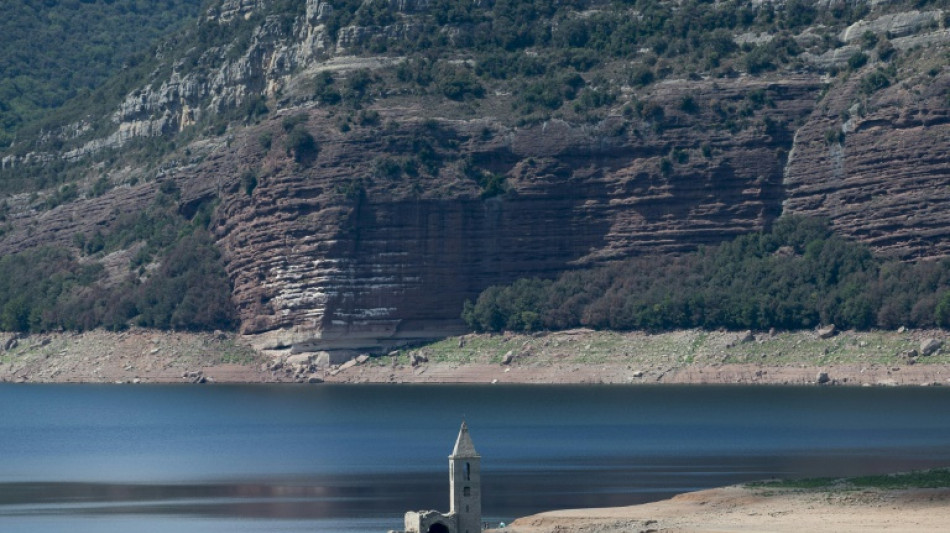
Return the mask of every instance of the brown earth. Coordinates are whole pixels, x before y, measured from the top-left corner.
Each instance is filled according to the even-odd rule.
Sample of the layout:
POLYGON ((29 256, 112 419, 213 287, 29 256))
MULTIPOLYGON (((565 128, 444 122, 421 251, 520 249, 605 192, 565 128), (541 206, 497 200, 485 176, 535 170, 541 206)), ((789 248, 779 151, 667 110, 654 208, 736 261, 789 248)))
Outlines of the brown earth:
POLYGON ((810 532, 921 531, 946 531, 950 520, 950 489, 870 490, 842 490, 818 491, 731 486, 679 495, 669 500, 629 507, 554 511, 518 519, 503 531, 514 533, 590 533, 683 532, 737 532, 741 531, 810 532))
POLYGON ((245 338, 224 333, 173 333, 136 329, 119 333, 100 331, 29 336, 10 343, 11 335, 0 336, 0 349, 10 344, 10 350, 0 352, 0 382, 139 382, 169 383, 201 381, 245 383, 312 382, 347 383, 676 384, 816 384, 821 374, 827 374, 827 385, 950 385, 950 355, 941 350, 930 356, 912 355, 928 339, 944 340, 943 331, 869 332, 844 332, 824 340, 812 332, 743 333, 690 330, 659 334, 602 332, 574 330, 536 335, 467 335, 381 355, 357 357, 342 365, 320 365, 315 354, 292 354, 290 350, 258 352, 244 343, 245 338))
MULTIPOLYGON (((118 333, 99 331, 30 336, 16 340, 16 346, 0 353, 0 381, 14 382, 62 383, 69 382, 100 383, 189 383, 198 381, 251 383, 269 381, 270 375, 260 370, 260 356, 251 349, 236 342, 232 335, 204 333, 171 333, 137 329, 118 333)), ((11 335, 0 335, 0 348, 8 344, 11 335)))

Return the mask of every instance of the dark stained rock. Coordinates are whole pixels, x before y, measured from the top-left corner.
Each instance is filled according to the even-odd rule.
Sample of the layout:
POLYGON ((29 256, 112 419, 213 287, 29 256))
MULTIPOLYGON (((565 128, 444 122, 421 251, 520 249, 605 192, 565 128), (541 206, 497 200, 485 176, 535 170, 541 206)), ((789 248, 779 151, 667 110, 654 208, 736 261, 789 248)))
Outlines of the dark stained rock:
POLYGON ((920 349, 920 354, 923 356, 928 356, 932 355, 941 349, 943 345, 942 341, 938 339, 931 338, 925 340, 921 342, 920 349))

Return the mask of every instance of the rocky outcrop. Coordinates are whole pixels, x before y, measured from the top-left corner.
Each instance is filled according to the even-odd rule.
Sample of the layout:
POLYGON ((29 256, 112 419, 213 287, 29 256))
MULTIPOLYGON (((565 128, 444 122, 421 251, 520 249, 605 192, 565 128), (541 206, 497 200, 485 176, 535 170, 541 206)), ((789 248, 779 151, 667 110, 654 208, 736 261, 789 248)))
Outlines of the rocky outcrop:
MULTIPOLYGON (((950 75, 941 63, 924 61, 943 53, 948 34, 941 11, 894 13, 868 18, 837 34, 843 42, 828 48, 820 28, 794 37, 808 51, 796 59, 801 70, 709 79, 669 77, 635 90, 614 77, 602 82, 621 95, 617 104, 588 120, 557 119, 516 121, 440 108, 437 89, 423 96, 382 94, 359 109, 328 109, 312 97, 315 77, 329 70, 343 78, 354 69, 378 69, 404 61, 398 56, 345 56, 365 42, 413 39, 420 30, 413 17, 429 8, 425 0, 391 0, 397 14, 385 25, 345 26, 331 37, 325 26, 332 17, 334 3, 307 0, 293 21, 265 15, 265 0, 224 0, 207 13, 206 23, 234 25, 255 21, 246 41, 209 47, 129 94, 111 116, 116 129, 64 154, 69 161, 142 137, 172 137, 207 118, 226 115, 257 99, 273 107, 258 125, 244 117, 183 147, 189 156, 165 161, 160 167, 111 171, 136 176, 136 183, 40 212, 18 209, 0 238, 0 254, 43 245, 74 246, 74 236, 109 230, 120 218, 148 207, 164 182, 175 182, 182 214, 209 200, 218 202, 212 230, 225 257, 244 333, 256 335, 262 347, 315 351, 378 348, 459 331, 461 304, 487 287, 527 276, 551 277, 568 270, 642 254, 677 254, 766 227, 783 212, 828 217, 841 232, 869 243, 876 251, 909 259, 950 255, 948 110, 950 75), (883 53, 867 51, 869 64, 834 78, 808 67, 844 67, 869 30, 908 56, 891 70, 883 53), (301 115, 317 147, 309 160, 294 161, 285 150, 284 118, 301 115), (379 114, 365 124, 353 117, 361 110, 379 114), (487 176, 504 185, 491 190, 478 180, 487 176), (240 185, 247 173, 254 174, 255 188, 240 185)), ((488 92, 485 108, 503 113, 512 108, 512 94, 488 92)), ((3 167, 55 159, 53 154, 3 157, 3 167)), ((735 37, 744 46, 770 43, 772 35, 752 33, 735 37)), ((445 36, 464 29, 443 27, 445 36)))
POLYGON ((921 32, 923 30, 939 28, 943 14, 943 10, 937 10, 921 12, 916 10, 889 14, 870 20, 862 20, 851 25, 842 32, 839 37, 843 41, 849 43, 860 39, 868 32, 880 36, 886 35, 890 38, 903 37, 921 32))
POLYGON ((939 339, 929 338, 921 342, 920 349, 920 354, 923 356, 928 356, 932 355, 940 350, 943 346, 943 342, 939 339))
POLYGON ((920 257, 942 257, 950 254, 950 218, 945 207, 950 199, 950 188, 946 187, 950 174, 950 153, 945 148, 950 129, 950 113, 946 104, 946 95, 950 87, 950 74, 945 69, 934 73, 923 73, 884 88, 876 89, 865 80, 878 74, 877 65, 871 65, 830 91, 796 135, 795 146, 785 174, 785 212, 828 217, 841 232, 866 242, 880 252, 907 258, 920 257))
POLYGON ((484 121, 440 122, 435 132, 431 122, 398 120, 402 125, 381 136, 376 127, 358 128, 345 134, 326 126, 326 114, 312 110, 309 126, 322 150, 311 166, 289 165, 281 154, 251 146, 245 154, 230 156, 262 168, 253 194, 232 194, 220 205, 217 231, 232 275, 245 333, 264 334, 266 345, 318 350, 403 342, 458 331, 461 303, 488 286, 527 276, 552 276, 571 267, 599 264, 635 254, 680 252, 763 227, 782 212, 782 173, 795 125, 811 112, 810 103, 822 84, 804 77, 777 82, 678 82, 656 88, 654 103, 667 109, 662 120, 613 118, 596 125, 576 125, 556 120, 521 129, 484 121), (430 139, 443 162, 435 175, 386 177, 378 175, 375 162, 388 157, 411 157, 418 139, 430 139), (773 101, 773 107, 755 112, 741 131, 716 130, 715 106, 742 100, 748 91, 762 89, 773 101), (504 175, 507 193, 486 198, 476 181, 459 171, 462 160, 471 160, 480 170, 504 175), (703 111, 688 113, 676 109, 685 94, 693 95, 703 111))
POLYGON ((221 0, 220 4, 212 5, 207 12, 207 17, 218 21, 222 23, 227 23, 237 17, 246 17, 263 6, 265 0, 221 0))

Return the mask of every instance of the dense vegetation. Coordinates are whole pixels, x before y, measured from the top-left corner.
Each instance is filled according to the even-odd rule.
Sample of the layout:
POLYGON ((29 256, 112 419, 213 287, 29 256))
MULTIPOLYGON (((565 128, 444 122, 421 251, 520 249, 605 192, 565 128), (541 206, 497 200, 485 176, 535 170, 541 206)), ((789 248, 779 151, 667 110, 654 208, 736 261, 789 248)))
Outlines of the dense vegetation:
POLYGON ((231 289, 220 255, 206 229, 213 205, 204 205, 188 220, 179 214, 175 200, 178 193, 173 187, 165 187, 154 203, 141 213, 124 216, 109 233, 76 234, 75 244, 84 256, 79 256, 60 248, 41 248, 0 258, 0 329, 9 331, 36 332, 62 329, 83 330, 99 327, 119 329, 134 325, 164 329, 206 330, 215 329, 232 329, 238 324, 230 297, 231 289), (107 272, 96 259, 116 250, 135 250, 127 271, 107 272))
POLYGON ((46 112, 59 107, 72 98, 90 93, 118 71, 128 66, 127 61, 134 55, 142 52, 157 39, 196 14, 205 0, 17 0, 16 6, 7 5, 0 23, 0 140, 0 146, 6 146, 15 136, 17 129, 25 123, 42 118, 46 112))
POLYGON ((676 328, 797 329, 832 323, 843 328, 950 327, 950 260, 909 264, 874 257, 866 246, 835 236, 825 221, 783 216, 769 232, 746 235, 724 244, 677 257, 638 257, 597 269, 567 272, 555 280, 523 279, 506 286, 493 286, 483 292, 475 303, 467 302, 462 316, 471 327, 481 331, 562 329, 583 326, 601 329, 667 330, 676 328))

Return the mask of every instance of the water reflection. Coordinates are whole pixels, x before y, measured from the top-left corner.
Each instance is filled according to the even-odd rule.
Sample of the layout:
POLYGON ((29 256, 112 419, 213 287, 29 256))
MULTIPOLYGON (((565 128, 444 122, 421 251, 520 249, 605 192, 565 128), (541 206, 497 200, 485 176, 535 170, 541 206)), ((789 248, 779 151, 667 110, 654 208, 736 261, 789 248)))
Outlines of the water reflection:
MULTIPOLYGON (((446 472, 419 473, 311 477, 251 482, 158 484, 68 483, 49 482, 0 484, 0 517, 60 514, 78 516, 143 515, 257 519, 306 520, 399 517, 407 509, 440 509, 448 507, 446 472)), ((586 459, 559 461, 525 470, 495 466, 484 471, 484 507, 494 517, 506 519, 555 508, 621 506, 664 499, 683 492, 753 480, 795 476, 842 476, 925 468, 949 463, 948 453, 884 455, 854 449, 839 456, 818 455, 742 457, 728 456, 617 458, 601 461, 586 459)))
POLYGON ((0 387, 0 458, 0 529, 16 531, 174 531, 178 533, 226 531, 382 531, 398 527, 407 509, 448 509, 447 457, 464 413, 483 458, 483 507, 490 522, 556 508, 628 505, 666 498, 685 491, 773 477, 842 476, 950 465, 950 390, 669 387, 207 387, 0 387), (128 517, 138 517, 136 526, 129 529, 128 517))

